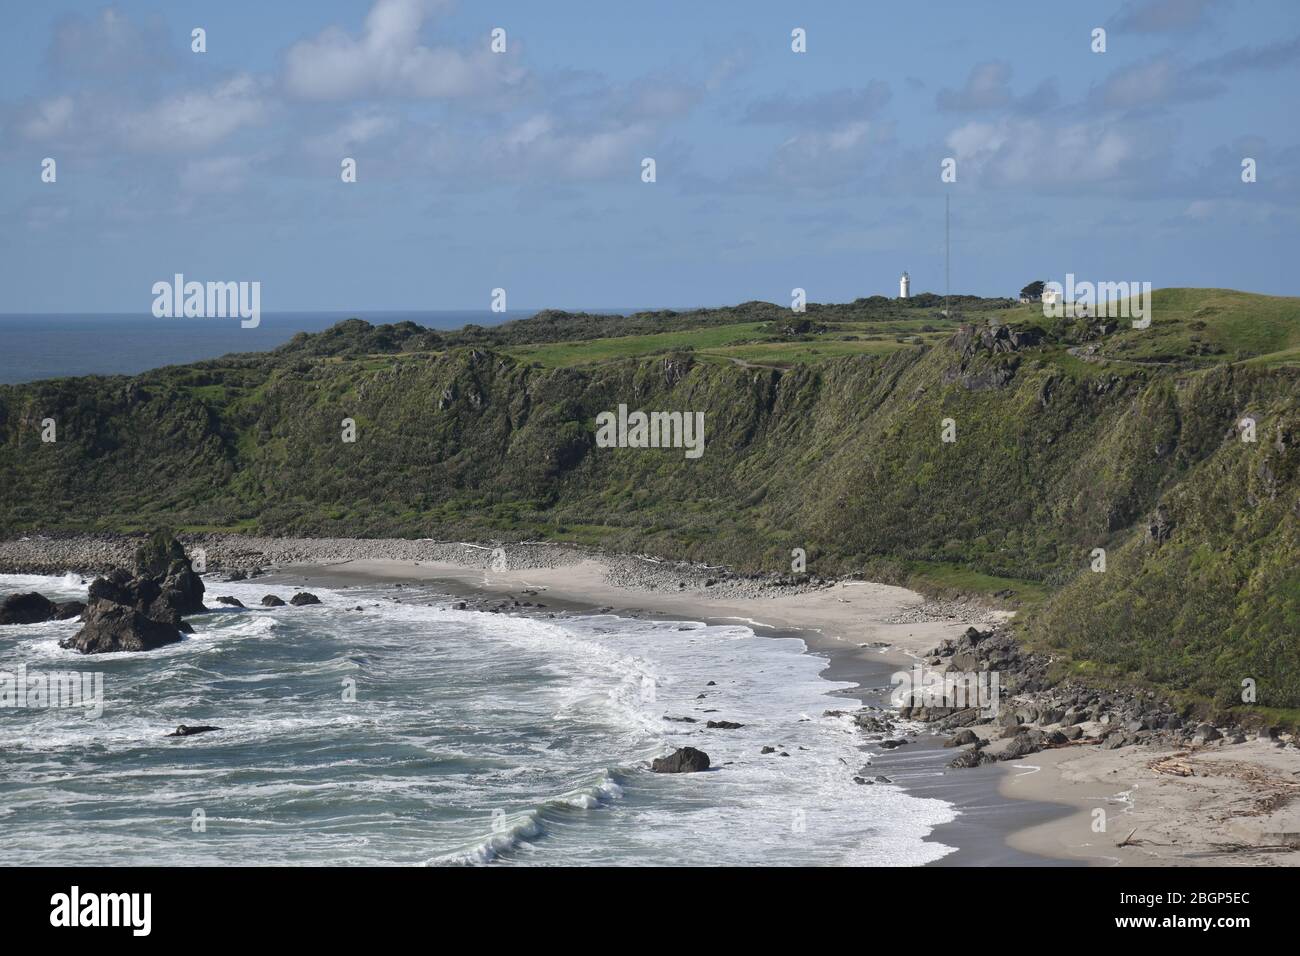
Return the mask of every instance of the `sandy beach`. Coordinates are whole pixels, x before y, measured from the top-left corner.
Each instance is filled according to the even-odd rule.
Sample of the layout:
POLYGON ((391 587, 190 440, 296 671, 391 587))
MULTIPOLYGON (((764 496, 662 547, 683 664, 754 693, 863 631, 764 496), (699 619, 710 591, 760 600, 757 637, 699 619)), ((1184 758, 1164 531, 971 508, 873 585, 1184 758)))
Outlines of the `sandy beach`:
MULTIPOLYGON (((801 637, 811 653, 827 658, 822 677, 858 685, 839 694, 876 706, 884 703, 892 672, 908 668, 934 647, 973 626, 988 626, 1008 616, 971 602, 933 602, 906 588, 861 581, 814 582, 782 587, 697 566, 549 545, 519 545, 498 549, 469 543, 363 539, 280 539, 202 536, 186 545, 205 548, 215 567, 211 589, 232 569, 264 568, 267 585, 290 582, 309 586, 424 585, 508 612, 544 605, 548 612, 588 613, 594 610, 640 616, 748 624, 758 633, 801 637)), ((931 839, 959 848, 939 865, 1048 864, 1113 866, 1192 865, 1300 865, 1300 750, 1265 737, 1176 748, 1167 744, 1129 745, 1114 749, 1084 742, 968 769, 947 768, 953 752, 936 734, 920 734, 912 746, 873 754, 873 766, 898 778, 909 791, 950 801, 961 811, 957 821, 937 828, 931 839)), ((93 569, 120 561, 125 541, 86 542, 27 539, 3 543, 5 565, 93 569)), ((973 728, 996 752, 1000 727, 987 723, 973 728)), ((1082 723, 1084 740, 1102 735, 1102 726, 1082 723)))
MULTIPOLYGON (((1046 751, 1013 761, 972 769, 941 772, 950 751, 920 748, 906 755, 886 754, 879 767, 921 765, 932 779, 917 792, 954 800, 963 807, 964 842, 980 831, 980 849, 987 857, 990 843, 1003 838, 1010 850, 1035 858, 1103 866, 1300 864, 1300 808, 1290 803, 1300 792, 1300 756, 1294 748, 1278 749, 1273 741, 1261 739, 1226 748, 1204 747, 1191 752, 1163 748, 1082 746, 1046 751), (977 778, 989 780, 1006 802, 1004 814, 969 793, 977 778), (1191 768, 1188 776, 1153 769, 1170 761, 1191 768)), ((512 600, 530 593, 552 606, 606 607, 616 612, 741 622, 800 634, 812 652, 828 656, 826 677, 860 682, 865 691, 941 642, 998 613, 971 606, 945 620, 925 620, 925 597, 906 588, 850 580, 812 591, 741 598, 691 582, 673 592, 610 583, 609 565, 595 556, 568 565, 495 570, 453 562, 370 559, 280 568, 283 574, 326 585, 386 582, 435 582, 512 600)), ((943 862, 953 866, 976 854, 970 846, 943 862)))

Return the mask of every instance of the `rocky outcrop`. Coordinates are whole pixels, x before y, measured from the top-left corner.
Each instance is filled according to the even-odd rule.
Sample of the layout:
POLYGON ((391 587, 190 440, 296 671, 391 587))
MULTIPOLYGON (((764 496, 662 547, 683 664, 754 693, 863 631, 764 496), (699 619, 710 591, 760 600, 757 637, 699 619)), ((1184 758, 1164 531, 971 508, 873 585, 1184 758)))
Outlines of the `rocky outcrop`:
POLYGON ((286 602, 282 599, 275 595, 268 594, 263 597, 260 603, 265 607, 280 607, 285 606, 286 602))
POLYGON ((1164 505, 1158 505, 1145 527, 1145 539, 1146 543, 1160 544, 1166 541, 1172 535, 1174 526, 1168 511, 1164 505))
POLYGON ((294 606, 305 606, 322 604, 317 596, 308 592, 299 592, 290 599, 289 603, 294 606))
POLYGON ((678 749, 668 756, 652 760, 651 771, 658 773, 685 773, 705 771, 709 769, 710 763, 708 755, 702 751, 691 747, 686 747, 678 749))
POLYGON ((84 653, 105 653, 148 650, 180 640, 181 633, 191 631, 182 616, 207 611, 201 600, 205 586, 179 543, 166 533, 156 533, 135 551, 134 572, 119 568, 91 582, 88 591, 88 602, 81 615, 83 626, 76 635, 60 643, 62 647, 84 653))
POLYGON ((217 603, 240 609, 245 608, 245 605, 240 601, 232 596, 220 596, 216 598, 217 603))
POLYGON ((990 325, 980 326, 962 325, 950 341, 951 347, 965 359, 973 358, 977 352, 984 351, 995 354, 1011 353, 1040 344, 1044 338, 1044 331, 1034 326, 1024 327, 1014 327, 1002 324, 990 325))
POLYGON ((146 651, 179 641, 182 634, 175 625, 156 620, 131 607, 100 600, 89 605, 85 613, 83 626, 73 637, 59 643, 61 647, 85 654, 146 651))

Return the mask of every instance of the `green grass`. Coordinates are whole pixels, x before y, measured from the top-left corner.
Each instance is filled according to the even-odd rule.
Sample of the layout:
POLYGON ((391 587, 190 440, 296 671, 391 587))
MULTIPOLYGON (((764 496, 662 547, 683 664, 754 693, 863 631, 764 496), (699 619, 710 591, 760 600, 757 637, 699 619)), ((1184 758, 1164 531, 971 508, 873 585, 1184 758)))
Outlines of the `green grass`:
POLYGON ((687 348, 702 350, 750 340, 761 337, 761 330, 767 323, 741 323, 695 330, 597 339, 574 342, 551 343, 514 347, 504 351, 519 361, 534 362, 548 368, 579 366, 658 354, 687 348))
POLYGON ((1146 363, 1217 364, 1271 356, 1275 365, 1295 361, 1295 350, 1300 347, 1300 298, 1270 296, 1219 289, 1159 289, 1152 294, 1150 328, 1132 329, 1130 319, 1120 319, 1120 328, 1102 340, 1099 354, 1107 358, 1146 363))
POLYGON ((820 340, 808 341, 760 343, 704 350, 700 354, 705 357, 729 361, 736 360, 749 364, 779 367, 807 363, 820 362, 851 355, 880 355, 915 346, 898 343, 891 339, 887 341, 845 341, 832 339, 820 340))
POLYGON ((975 595, 991 599, 1001 591, 1015 592, 1005 599, 1022 607, 1031 607, 1041 603, 1050 592, 1042 583, 1015 578, 987 574, 953 563, 916 561, 909 564, 909 585, 925 593, 975 595))

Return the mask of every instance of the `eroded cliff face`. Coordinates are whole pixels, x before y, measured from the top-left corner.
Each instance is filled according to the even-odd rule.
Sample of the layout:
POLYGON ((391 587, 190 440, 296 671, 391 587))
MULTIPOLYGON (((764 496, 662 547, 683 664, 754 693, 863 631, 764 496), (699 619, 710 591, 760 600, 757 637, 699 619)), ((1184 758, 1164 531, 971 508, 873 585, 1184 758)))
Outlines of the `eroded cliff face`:
MULTIPOLYGON (((791 548, 805 548, 811 568, 824 575, 939 561, 1061 589, 1025 627, 1041 639, 1123 665, 1133 638, 1163 642, 1161 680, 1213 680, 1205 643, 1246 647, 1255 631, 1296 635, 1297 417, 1300 393, 1294 369, 1239 366, 1193 371, 1073 361, 1038 347, 1038 332, 1004 327, 960 330, 947 345, 778 370, 702 361, 685 352, 593 366, 545 369, 478 346, 432 354, 243 358, 154 371, 134 378, 88 378, 0 388, 0 474, 6 488, 0 520, 6 533, 45 528, 217 527, 274 533, 501 538, 553 537, 770 571, 788 570, 791 548), (650 412, 705 413, 704 453, 693 460, 670 448, 597 448, 595 418, 621 405, 650 412), (58 441, 42 442, 39 422, 57 420, 58 441), (1095 548, 1110 556, 1104 574, 1089 570, 1095 548), (1256 441, 1242 441, 1242 418, 1254 420, 1256 441)), ((1281 676, 1292 665, 1266 662, 1295 637, 1265 637, 1250 666, 1281 676)))

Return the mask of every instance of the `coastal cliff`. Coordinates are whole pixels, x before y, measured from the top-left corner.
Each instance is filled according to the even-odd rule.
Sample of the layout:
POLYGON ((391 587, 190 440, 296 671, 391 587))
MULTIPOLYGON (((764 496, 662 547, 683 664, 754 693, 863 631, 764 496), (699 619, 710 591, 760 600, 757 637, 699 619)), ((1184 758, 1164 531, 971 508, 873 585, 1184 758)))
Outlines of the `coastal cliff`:
POLYGON ((810 308, 811 324, 794 332, 806 353, 788 359, 788 311, 765 305, 615 320, 550 312, 500 329, 451 333, 352 321, 266 354, 238 356, 126 377, 66 379, 0 388, 0 532, 127 531, 165 524, 179 529, 269 534, 556 540, 730 566, 743 572, 789 574, 794 549, 806 552, 807 572, 987 593, 1021 610, 1017 632, 1031 646, 1052 651, 1075 675, 1117 675, 1228 704, 1239 698, 1243 678, 1257 682, 1261 707, 1300 708, 1300 481, 1300 376, 1290 363, 1204 354, 1214 316, 1180 324, 1198 342, 1172 356, 1141 352, 1151 340, 1172 344, 1175 323, 1161 324, 1158 292, 1156 338, 969 301, 966 323, 948 322, 924 304, 911 306, 929 331, 868 342, 873 304, 810 308), (694 461, 669 448, 597 448, 594 420, 622 403, 636 409, 705 413, 704 453, 694 461), (753 340, 727 352, 700 346, 747 322, 753 340), (597 343, 639 343, 633 348, 588 360, 597 343), (57 441, 42 441, 42 422, 57 423, 57 441))

